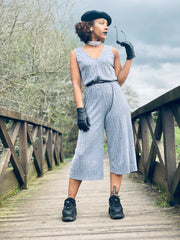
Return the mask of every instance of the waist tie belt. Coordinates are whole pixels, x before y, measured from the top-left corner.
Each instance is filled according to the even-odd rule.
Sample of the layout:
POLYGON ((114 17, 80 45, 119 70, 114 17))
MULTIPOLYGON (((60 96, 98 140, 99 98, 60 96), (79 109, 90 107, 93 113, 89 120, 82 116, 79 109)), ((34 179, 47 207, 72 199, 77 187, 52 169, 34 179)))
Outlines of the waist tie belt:
POLYGON ((98 81, 93 81, 87 84, 86 87, 88 87, 95 84, 101 83, 114 82, 118 80, 96 80, 98 81))

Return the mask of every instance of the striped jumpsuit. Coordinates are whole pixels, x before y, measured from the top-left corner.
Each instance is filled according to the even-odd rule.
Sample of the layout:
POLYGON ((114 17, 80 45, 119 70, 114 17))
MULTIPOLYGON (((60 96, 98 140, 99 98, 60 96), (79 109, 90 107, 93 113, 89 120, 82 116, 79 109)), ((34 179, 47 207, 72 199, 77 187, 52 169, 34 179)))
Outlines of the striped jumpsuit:
POLYGON ((103 180, 104 140, 104 130, 106 131, 110 168, 110 172, 119 175, 137 171, 135 152, 134 145, 130 110, 120 85, 117 81, 117 76, 115 75, 114 64, 114 56, 111 46, 104 45, 101 55, 96 59, 89 56, 81 47, 75 49, 76 56, 80 71, 82 84, 86 86, 89 83, 99 80, 103 80, 112 81, 112 82, 94 84, 86 88, 85 93, 84 105, 91 124, 89 131, 86 132, 79 130, 78 138, 74 156, 71 165, 70 174, 70 178, 80 180, 103 180))

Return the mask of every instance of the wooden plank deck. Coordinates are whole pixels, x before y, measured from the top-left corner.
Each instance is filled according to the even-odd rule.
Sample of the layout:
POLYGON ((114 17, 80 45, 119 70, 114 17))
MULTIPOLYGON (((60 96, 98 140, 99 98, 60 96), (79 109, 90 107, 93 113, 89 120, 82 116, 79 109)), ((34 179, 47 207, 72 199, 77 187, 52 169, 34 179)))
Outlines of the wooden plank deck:
POLYGON ((120 195, 125 214, 125 218, 121 220, 111 220, 108 215, 109 181, 109 169, 107 156, 105 159, 105 176, 103 181, 83 182, 77 197, 77 206, 78 214, 76 222, 67 223, 61 222, 61 212, 66 195, 68 184, 68 179, 70 162, 61 169, 52 172, 48 172, 44 177, 37 180, 26 190, 11 198, 5 203, 1 209, 0 218, 0 239, 23 239, 42 240, 47 239, 76 240, 82 240, 95 239, 99 240, 130 239, 180 239, 180 216, 178 213, 174 214, 174 207, 163 208, 156 206, 155 201, 156 197, 150 196, 147 185, 138 183, 125 175, 122 185, 120 195))

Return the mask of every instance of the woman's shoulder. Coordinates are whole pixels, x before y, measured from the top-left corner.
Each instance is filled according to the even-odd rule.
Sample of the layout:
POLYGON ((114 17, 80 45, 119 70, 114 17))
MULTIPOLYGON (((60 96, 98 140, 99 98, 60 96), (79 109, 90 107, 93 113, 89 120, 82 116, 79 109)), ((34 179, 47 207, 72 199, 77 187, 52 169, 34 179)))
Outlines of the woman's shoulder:
POLYGON ((76 48, 72 50, 71 49, 70 55, 72 56, 76 56, 76 55, 78 52, 80 48, 79 46, 78 48, 76 48))
POLYGON ((74 49, 71 51, 71 54, 75 54, 76 55, 82 52, 82 47, 78 47, 74 49))
POLYGON ((74 48, 72 51, 76 51, 74 52, 78 51, 83 50, 81 49, 85 46, 83 44, 82 46, 74 48))
POLYGON ((74 49, 73 49, 70 54, 70 57, 76 59, 78 62, 82 60, 83 58, 84 60, 84 50, 83 52, 82 47, 78 47, 74 49))
POLYGON ((115 54, 118 54, 118 50, 114 47, 110 47, 112 48, 112 52, 115 54))
POLYGON ((110 45, 105 45, 106 47, 107 48, 112 52, 114 56, 117 56, 119 54, 117 49, 114 47, 110 45))

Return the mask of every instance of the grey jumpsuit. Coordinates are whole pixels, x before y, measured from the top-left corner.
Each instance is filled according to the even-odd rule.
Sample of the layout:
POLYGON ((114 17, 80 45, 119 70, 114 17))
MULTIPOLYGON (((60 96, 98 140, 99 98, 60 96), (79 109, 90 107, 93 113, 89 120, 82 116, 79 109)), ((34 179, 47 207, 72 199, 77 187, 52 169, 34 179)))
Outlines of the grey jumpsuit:
POLYGON ((114 68, 114 56, 111 46, 104 45, 101 55, 96 59, 89 56, 81 47, 75 49, 76 56, 80 71, 82 84, 85 85, 93 81, 102 80, 113 81, 111 82, 94 84, 86 88, 85 93, 84 105, 90 120, 91 125, 89 131, 86 132, 79 130, 78 140, 74 156, 71 164, 70 177, 71 178, 79 180, 103 180, 103 174, 104 144, 104 129, 105 129, 107 138, 110 167, 110 172, 118 175, 123 174, 127 174, 131 172, 137 171, 135 152, 134 145, 130 110, 120 85, 117 81, 114 68))

